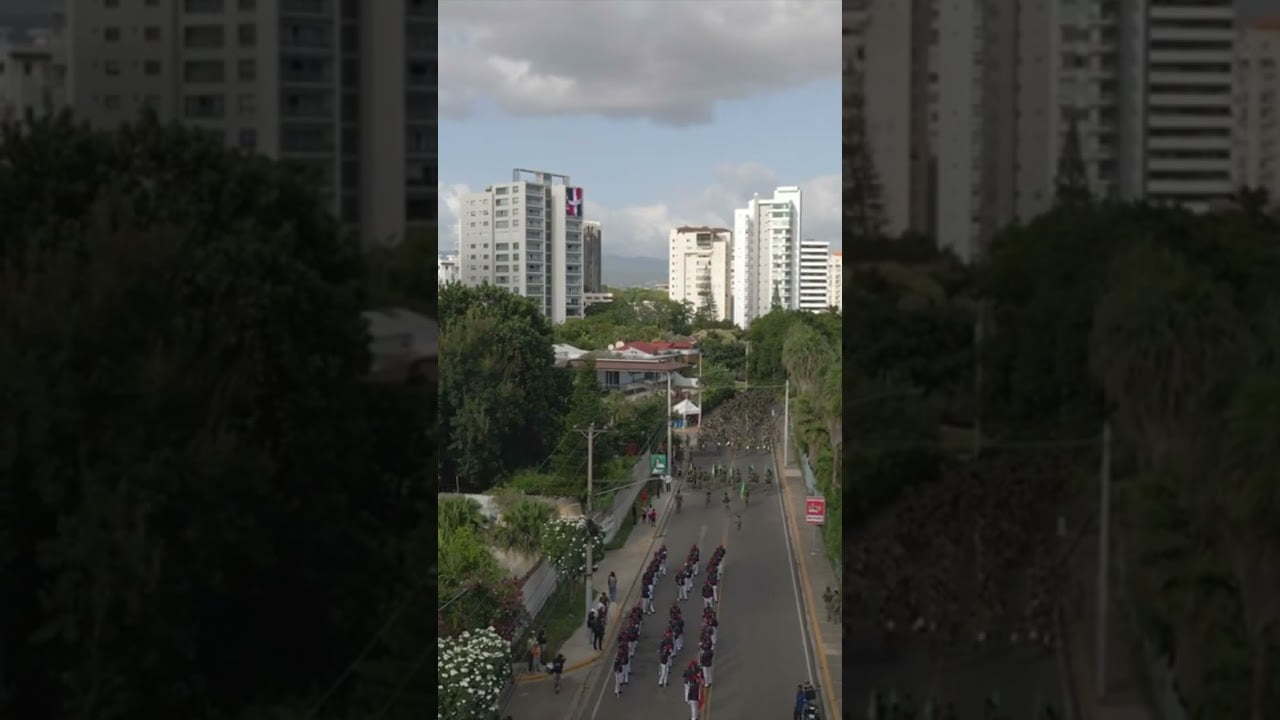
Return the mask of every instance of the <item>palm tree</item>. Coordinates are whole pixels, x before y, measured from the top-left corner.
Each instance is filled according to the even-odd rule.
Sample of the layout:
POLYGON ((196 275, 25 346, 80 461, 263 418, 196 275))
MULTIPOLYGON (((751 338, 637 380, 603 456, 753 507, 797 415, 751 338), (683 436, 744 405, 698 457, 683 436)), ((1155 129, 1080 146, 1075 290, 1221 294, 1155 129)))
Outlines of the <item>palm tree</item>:
POLYGON ((502 521, 496 530, 496 540, 501 546, 513 551, 528 555, 534 554, 539 550, 543 528, 555 517, 555 512, 551 505, 531 498, 524 498, 516 503, 503 514, 502 521))

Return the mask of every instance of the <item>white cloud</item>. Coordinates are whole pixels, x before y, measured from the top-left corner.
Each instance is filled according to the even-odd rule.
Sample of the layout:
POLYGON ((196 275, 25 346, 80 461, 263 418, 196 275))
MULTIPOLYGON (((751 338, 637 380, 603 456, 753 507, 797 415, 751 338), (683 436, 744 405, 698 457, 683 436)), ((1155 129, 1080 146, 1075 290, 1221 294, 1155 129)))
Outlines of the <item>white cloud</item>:
POLYGON ((657 123, 680 126, 710 123, 716 102, 781 90, 841 73, 841 4, 836 0, 702 0, 683 2, 589 2, 585 0, 446 0, 439 4, 439 107, 442 114, 455 118, 468 116, 477 98, 493 98, 508 113, 533 116, 583 114, 625 118, 648 118, 657 123))
MULTIPOLYGON (((666 203, 609 207, 593 201, 590 186, 584 191, 585 219, 601 221, 605 254, 618 256, 666 258, 667 254, 667 239, 671 229, 681 225, 713 225, 732 229, 733 209, 744 207, 755 192, 767 198, 778 185, 799 184, 802 190, 802 229, 803 237, 830 241, 834 247, 840 247, 841 211, 841 184, 839 175, 823 175, 798 182, 780 177, 771 169, 752 163, 720 167, 714 173, 715 179, 700 192, 690 194, 688 202, 674 207, 666 203)), ((459 198, 472 189, 462 184, 442 184, 439 189, 439 215, 444 248, 453 247, 458 236, 459 198)))

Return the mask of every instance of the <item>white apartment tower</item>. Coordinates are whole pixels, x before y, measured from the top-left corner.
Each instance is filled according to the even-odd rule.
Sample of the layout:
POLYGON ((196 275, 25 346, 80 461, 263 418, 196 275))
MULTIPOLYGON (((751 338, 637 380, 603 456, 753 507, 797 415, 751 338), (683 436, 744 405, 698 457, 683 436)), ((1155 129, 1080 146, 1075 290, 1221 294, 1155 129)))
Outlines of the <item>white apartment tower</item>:
POLYGON ((798 309, 811 312, 825 312, 829 305, 829 274, 830 242, 807 239, 800 242, 799 292, 798 309))
POLYGON ((30 111, 38 116, 61 110, 65 103, 65 67, 60 63, 63 55, 60 35, 49 29, 21 31, 0 26, 0 117, 9 111, 20 117, 30 111))
POLYGON ((482 192, 463 195, 460 206, 459 276, 462 283, 471 286, 492 284, 531 299, 553 323, 563 323, 567 318, 583 316, 584 253, 583 248, 583 188, 571 186, 569 176, 531 170, 515 169, 511 182, 489 186, 482 192))
POLYGON ((154 107, 162 120, 178 120, 202 129, 222 142, 308 167, 319 177, 322 195, 338 218, 357 227, 368 243, 396 242, 411 227, 432 225, 436 208, 436 106, 435 7, 426 0, 115 0, 64 0, 64 10, 56 15, 66 27, 67 98, 77 113, 101 128, 132 121, 143 107, 154 107))
POLYGON ((446 285, 460 281, 459 257, 456 253, 438 254, 438 268, 437 273, 438 285, 446 285))
POLYGON ((732 319, 731 265, 732 232, 726 228, 682 226, 671 230, 669 237, 669 258, 668 293, 672 300, 690 303, 696 312, 712 311, 715 320, 732 319))
POLYGON ((735 209, 734 218, 732 276, 732 304, 734 324, 744 329, 756 318, 768 313, 776 300, 785 309, 799 310, 800 241, 802 226, 802 193, 798 186, 777 187, 772 198, 766 199, 755 196, 744 209, 735 209))
POLYGON ((1280 15, 1255 21, 1243 32, 1238 53, 1238 79, 1236 97, 1236 186, 1267 189, 1272 202, 1280 201, 1280 15))
POLYGON ((932 165, 932 155, 930 147, 931 81, 930 29, 933 24, 933 0, 872 0, 856 31, 862 57, 862 71, 858 75, 862 95, 867 137, 883 195, 887 235, 896 236, 908 230, 925 233, 929 230, 932 165))
POLYGON ((843 282, 842 251, 837 250, 831 253, 828 263, 828 298, 827 303, 829 307, 833 307, 842 313, 843 307, 843 282))

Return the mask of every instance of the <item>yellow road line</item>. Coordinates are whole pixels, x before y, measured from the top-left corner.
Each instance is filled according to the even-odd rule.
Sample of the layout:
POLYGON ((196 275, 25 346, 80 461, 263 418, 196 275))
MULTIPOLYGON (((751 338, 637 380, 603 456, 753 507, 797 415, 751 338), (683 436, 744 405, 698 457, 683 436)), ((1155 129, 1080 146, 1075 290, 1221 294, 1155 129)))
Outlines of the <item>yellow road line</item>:
MULTIPOLYGON (((787 527, 798 562, 802 581, 801 591, 809 617, 810 632, 822 675, 824 694, 828 697, 833 709, 832 717, 841 717, 840 699, 835 696, 828 662, 826 658, 825 645, 819 628, 817 624, 815 607, 813 601, 805 557, 801 547, 797 525, 787 494, 786 485, 779 485, 787 517, 787 527)), ((785 462, 779 476, 785 484, 785 462)), ((777 465, 777 458, 775 454, 775 465, 777 465)))

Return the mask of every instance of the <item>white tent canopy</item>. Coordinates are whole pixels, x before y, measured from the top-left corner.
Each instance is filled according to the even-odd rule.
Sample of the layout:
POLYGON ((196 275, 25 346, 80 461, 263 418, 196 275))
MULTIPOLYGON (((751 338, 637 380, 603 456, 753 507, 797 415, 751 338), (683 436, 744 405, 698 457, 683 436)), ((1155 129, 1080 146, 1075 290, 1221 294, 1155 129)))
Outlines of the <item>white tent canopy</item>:
POLYGON ((693 415, 700 415, 700 408, 688 399, 684 399, 672 408, 673 413, 686 417, 693 415))

